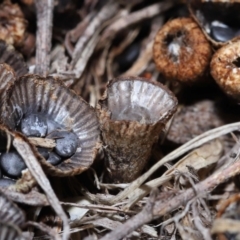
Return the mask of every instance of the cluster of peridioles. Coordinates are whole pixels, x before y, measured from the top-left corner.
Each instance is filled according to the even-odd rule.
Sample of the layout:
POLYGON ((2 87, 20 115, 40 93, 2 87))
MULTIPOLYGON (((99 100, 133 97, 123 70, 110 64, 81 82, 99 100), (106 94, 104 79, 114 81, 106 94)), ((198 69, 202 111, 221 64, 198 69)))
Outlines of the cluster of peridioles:
MULTIPOLYGON (((99 146, 99 126, 96 111, 87 103, 64 85, 64 83, 52 77, 45 78, 32 74, 26 74, 28 71, 22 57, 11 47, 1 40, 0 45, 0 62, 5 62, 0 64, 0 91, 1 113, 1 125, 9 130, 24 136, 29 145, 41 155, 40 160, 43 165, 47 168, 52 175, 63 176, 75 175, 80 173, 88 168, 92 164, 97 152, 97 146, 99 146), (47 140, 52 140, 49 145, 47 140)), ((0 186, 7 186, 14 184, 17 179, 21 178, 22 172, 26 167, 24 160, 12 145, 8 142, 4 133, 2 137, 0 153, 0 163, 1 175, 0 186)))

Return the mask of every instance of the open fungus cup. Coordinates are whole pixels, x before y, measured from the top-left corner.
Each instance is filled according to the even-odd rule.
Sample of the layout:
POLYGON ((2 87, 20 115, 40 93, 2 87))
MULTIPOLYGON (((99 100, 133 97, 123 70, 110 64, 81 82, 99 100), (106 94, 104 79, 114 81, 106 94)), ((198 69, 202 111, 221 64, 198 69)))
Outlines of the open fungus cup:
POLYGON ((179 81, 183 83, 192 83, 198 80, 203 76, 207 69, 209 65, 212 53, 210 44, 196 23, 190 18, 178 18, 169 21, 159 30, 155 38, 153 49, 153 58, 157 67, 157 68, 164 77, 171 80, 179 81))
POLYGON ((164 86, 160 83, 137 77, 121 77, 110 81, 107 86, 107 89, 103 97, 99 102, 98 109, 98 114, 104 147, 107 162, 107 166, 110 171, 109 178, 114 182, 129 182, 135 179, 140 175, 150 156, 153 143, 158 140, 160 133, 163 129, 166 123, 176 110, 177 100, 171 92, 164 86))
POLYGON ((39 153, 43 156, 40 160, 45 169, 49 174, 57 176, 69 176, 78 174, 89 168, 95 158, 99 145, 99 126, 97 117, 94 109, 89 106, 86 102, 72 91, 67 88, 62 82, 51 77, 45 78, 35 75, 25 75, 17 80, 8 89, 2 112, 2 121, 11 129, 16 130, 21 132, 37 145, 39 153), (49 142, 50 139, 54 144, 46 145, 41 143, 49 142), (68 153, 62 157, 57 154, 59 149, 60 154, 68 153), (68 146, 67 150, 65 146, 68 146))
POLYGON ((188 5, 191 15, 201 28, 202 28, 203 32, 210 42, 216 47, 220 47, 232 40, 240 37, 240 13, 239 15, 240 7, 240 0, 233 0, 229 1, 223 0, 189 0, 188 5))

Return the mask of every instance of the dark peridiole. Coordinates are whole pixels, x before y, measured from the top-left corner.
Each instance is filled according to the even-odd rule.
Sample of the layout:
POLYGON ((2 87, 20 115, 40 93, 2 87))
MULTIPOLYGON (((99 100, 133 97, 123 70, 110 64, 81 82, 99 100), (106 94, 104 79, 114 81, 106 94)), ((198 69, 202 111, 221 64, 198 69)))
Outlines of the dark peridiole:
POLYGON ((3 153, 0 157, 0 165, 5 174, 10 177, 16 178, 21 177, 21 171, 27 168, 24 161, 18 153, 18 152, 14 150, 12 151, 7 153, 3 153))
POLYGON ((22 119, 21 124, 21 131, 24 135, 28 136, 39 137, 45 137, 47 133, 47 122, 45 117, 41 115, 37 114, 31 114, 22 119))
POLYGON ((40 155, 42 155, 46 160, 49 156, 49 149, 41 147, 37 147, 37 149, 40 155))
POLYGON ((51 152, 50 151, 49 156, 47 160, 48 162, 54 166, 60 164, 63 160, 60 156, 53 152, 51 152))
POLYGON ((78 139, 76 134, 72 132, 67 131, 63 131, 59 130, 60 131, 55 131, 48 135, 48 138, 52 138, 56 140, 56 144, 55 151, 58 155, 65 158, 68 157, 72 156, 76 151, 78 147, 78 139))

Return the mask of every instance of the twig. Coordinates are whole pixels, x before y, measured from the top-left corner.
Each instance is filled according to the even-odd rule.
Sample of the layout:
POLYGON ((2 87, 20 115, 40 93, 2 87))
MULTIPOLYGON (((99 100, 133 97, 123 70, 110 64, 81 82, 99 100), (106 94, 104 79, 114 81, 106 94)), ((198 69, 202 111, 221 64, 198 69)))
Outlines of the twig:
POLYGON ((66 240, 69 238, 69 232, 70 228, 69 226, 68 219, 54 192, 52 188, 48 179, 42 169, 33 151, 29 145, 22 138, 15 134, 13 142, 13 145, 24 160, 29 170, 32 174, 40 186, 44 191, 48 199, 48 200, 52 207, 61 219, 62 219, 64 227, 63 239, 66 240))
POLYGON ((0 192, 2 192, 11 200, 15 202, 16 202, 32 206, 48 206, 49 204, 46 197, 42 194, 35 191, 32 191, 28 193, 22 193, 14 191, 8 188, 0 187, 0 192))
POLYGON ((145 39, 145 44, 142 44, 141 49, 140 55, 133 65, 124 73, 121 75, 126 76, 132 76, 136 75, 137 76, 141 74, 147 67, 149 63, 152 59, 152 51, 154 40, 155 37, 157 32, 160 28, 162 25, 163 21, 163 17, 159 18, 161 19, 158 18, 153 22, 151 32, 147 39, 145 39))
POLYGON ((52 36, 52 32, 53 10, 53 5, 54 1, 52 0, 37 0, 39 1, 35 1, 36 6, 37 18, 37 28, 36 49, 36 67, 35 71, 36 73, 45 77, 47 76, 49 72, 50 60, 50 55, 52 36))
POLYGON ((197 209, 197 202, 194 202, 192 205, 192 212, 195 226, 202 235, 205 240, 212 240, 212 238, 211 238, 209 229, 207 229, 207 228, 203 226, 203 224, 199 215, 199 211, 197 209))
POLYGON ((132 211, 125 211, 120 209, 116 207, 106 206, 98 204, 99 205, 89 204, 85 205, 83 204, 79 204, 67 202, 59 202, 63 205, 72 206, 85 209, 93 210, 97 211, 100 210, 105 210, 109 211, 113 213, 115 212, 120 213, 124 213, 133 214, 136 212, 132 211))
POLYGON ((28 221, 26 224, 26 225, 35 227, 36 228, 47 234, 49 236, 56 240, 59 239, 60 239, 60 237, 53 229, 46 225, 42 223, 32 222, 34 221, 28 221))
POLYGON ((128 187, 110 200, 111 203, 113 204, 120 201, 124 199, 133 191, 137 188, 144 182, 159 168, 164 164, 175 159, 180 156, 189 151, 202 145, 203 144, 228 133, 239 130, 240 126, 240 122, 237 122, 219 127, 206 132, 198 136, 175 150, 160 160, 154 165, 145 173, 137 179, 132 182, 128 187))
POLYGON ((33 137, 29 137, 28 139, 33 145, 47 148, 54 148, 56 145, 56 143, 54 139, 42 138, 33 137))
POLYGON ((70 56, 72 56, 74 48, 73 47, 71 43, 74 42, 78 41, 77 40, 82 34, 85 30, 88 25, 89 25, 92 18, 95 14, 95 12, 92 12, 84 18, 75 28, 67 33, 64 42, 64 44, 70 56))
MULTIPOLYGON (((103 23, 114 15, 118 9, 118 3, 115 1, 109 1, 109 3, 104 6, 98 14, 88 26, 85 31, 83 35, 79 39, 77 43, 73 52, 73 56, 71 64, 70 64, 73 70, 74 67, 80 66, 79 59, 81 59, 81 57, 82 53, 88 42, 92 39, 96 32, 99 32, 100 28, 103 23)), ((78 78, 81 74, 79 73, 78 78)), ((78 72, 80 71, 79 69, 78 72)))
POLYGON ((101 48, 105 46, 106 42, 111 41, 116 35, 116 33, 137 23, 153 17, 156 16, 172 7, 173 5, 173 1, 164 1, 164 2, 153 4, 143 9, 134 12, 117 20, 106 29, 102 35, 98 45, 97 48, 101 48))
POLYGON ((156 198, 153 204, 147 213, 146 208, 142 211, 130 219, 119 228, 113 231, 105 236, 100 240, 108 240, 113 239, 117 240, 126 237, 127 235, 141 226, 154 219, 158 218, 167 214, 175 210, 180 206, 184 205, 196 196, 196 192, 199 194, 209 193, 213 190, 220 184, 239 174, 240 172, 240 160, 236 161, 236 162, 226 168, 216 172, 203 181, 195 185, 195 189, 191 188, 186 190, 167 201, 163 201, 161 197, 156 198))
POLYGON ((153 211, 154 203, 156 199, 157 194, 157 190, 155 189, 151 194, 149 200, 143 210, 136 215, 130 219, 125 223, 120 226, 115 230, 101 238, 101 240, 112 240, 112 239, 116 240, 121 239, 125 237, 131 233, 135 230, 153 219, 153 211))

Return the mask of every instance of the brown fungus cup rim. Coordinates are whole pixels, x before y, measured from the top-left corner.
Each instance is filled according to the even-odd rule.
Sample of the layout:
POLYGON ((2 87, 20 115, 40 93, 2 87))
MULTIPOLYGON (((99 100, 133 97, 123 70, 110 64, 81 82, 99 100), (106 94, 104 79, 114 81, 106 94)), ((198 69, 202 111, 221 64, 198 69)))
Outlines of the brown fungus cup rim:
POLYGON ((83 99, 74 92, 66 87, 62 81, 51 77, 45 78, 37 75, 29 74, 21 77, 7 89, 7 96, 4 102, 2 121, 12 129, 15 129, 19 124, 24 115, 33 114, 43 114, 60 125, 67 129, 76 133, 79 141, 77 151, 69 158, 58 165, 53 166, 42 157, 40 157, 40 161, 45 170, 51 175, 58 176, 70 176, 79 174, 89 168, 93 162, 100 146, 99 134, 100 134, 98 121, 95 110, 83 99))
POLYGON ((111 118, 111 112, 108 108, 107 97, 108 99, 108 89, 112 87, 115 83, 119 82, 128 81, 138 81, 148 83, 153 85, 161 89, 167 93, 169 97, 174 102, 174 106, 170 109, 164 117, 150 123, 147 123, 147 125, 153 125, 157 123, 157 122, 161 122, 164 124, 168 121, 175 112, 177 109, 178 100, 175 96, 166 86, 159 82, 148 79, 142 77, 134 76, 122 76, 113 79, 108 82, 104 93, 98 102, 98 103, 97 107, 98 111, 104 110, 108 112, 109 116, 109 121, 112 122, 118 123, 123 122, 126 124, 138 124, 142 125, 143 124, 138 121, 134 120, 115 120, 111 118))

